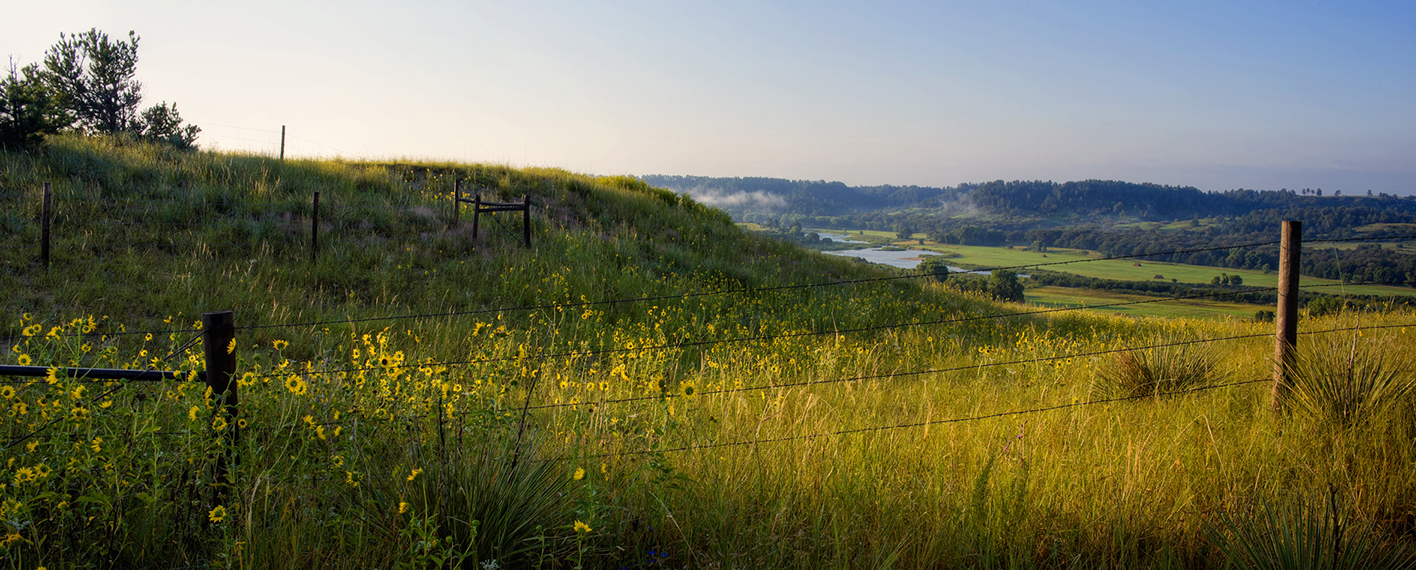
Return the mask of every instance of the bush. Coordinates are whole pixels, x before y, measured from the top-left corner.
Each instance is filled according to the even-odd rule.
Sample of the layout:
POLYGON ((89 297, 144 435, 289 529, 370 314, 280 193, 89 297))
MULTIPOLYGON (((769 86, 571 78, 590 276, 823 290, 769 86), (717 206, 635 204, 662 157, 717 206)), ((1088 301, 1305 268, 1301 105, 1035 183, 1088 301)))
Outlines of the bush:
POLYGON ((1291 569, 1312 568, 1335 569, 1403 569, 1416 568, 1416 557, 1402 547, 1388 548, 1376 540, 1371 525, 1352 523, 1345 514, 1334 493, 1330 489, 1323 513, 1300 499, 1287 508, 1265 507, 1240 519, 1228 514, 1222 515, 1217 523, 1206 529, 1211 543, 1226 557, 1229 567, 1244 569, 1291 569))
POLYGON ((917 267, 918 271, 924 274, 932 275, 934 279, 940 282, 944 282, 948 280, 949 276, 949 270, 943 258, 935 256, 926 256, 917 267))
POLYGON ((1182 340, 1155 337, 1148 344, 1154 347, 1117 353, 1110 365, 1100 370, 1097 389, 1104 396, 1117 398, 1157 396, 1212 386, 1225 376, 1220 367, 1219 355, 1210 344, 1173 344, 1182 340))
POLYGON ((1410 402, 1413 391, 1412 366, 1409 361, 1394 354, 1390 343, 1369 339, 1358 341, 1359 331, 1349 341, 1337 335, 1311 335, 1311 340, 1301 345, 1289 375, 1291 399, 1296 410, 1320 421, 1349 426, 1401 410, 1410 402))

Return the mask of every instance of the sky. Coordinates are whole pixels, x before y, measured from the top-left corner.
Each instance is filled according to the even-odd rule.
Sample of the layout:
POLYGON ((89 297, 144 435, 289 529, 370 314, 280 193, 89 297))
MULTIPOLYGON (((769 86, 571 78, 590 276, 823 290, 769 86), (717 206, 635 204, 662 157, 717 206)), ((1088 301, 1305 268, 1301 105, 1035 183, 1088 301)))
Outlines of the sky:
POLYGON ((467 1, 144 1, 0 0, 0 54, 21 65, 39 61, 60 35, 96 28, 118 38, 137 31, 145 103, 176 102, 182 117, 202 128, 202 148, 278 153, 281 127, 287 128, 286 155, 380 159, 446 160, 563 168, 592 174, 750 176, 842 181, 848 184, 950 186, 967 181, 1108 179, 1191 186, 1206 190, 1303 188, 1416 195, 1416 2, 1192 1, 805 2, 716 0, 711 2, 467 1))

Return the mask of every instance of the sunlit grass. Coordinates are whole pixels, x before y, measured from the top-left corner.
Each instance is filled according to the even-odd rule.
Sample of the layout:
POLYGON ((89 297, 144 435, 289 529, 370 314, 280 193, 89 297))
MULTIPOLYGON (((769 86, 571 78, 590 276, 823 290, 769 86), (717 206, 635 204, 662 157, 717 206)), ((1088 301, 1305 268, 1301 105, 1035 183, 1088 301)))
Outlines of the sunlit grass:
MULTIPOLYGON (((227 417, 212 408, 199 382, 117 384, 59 378, 0 385, 0 432, 9 442, 0 474, 0 533, 6 562, 14 567, 1221 567, 1227 562, 1214 537, 1226 520, 1245 520, 1255 505, 1288 506, 1333 488, 1346 517, 1381 547, 1410 541, 1416 453, 1410 445, 1410 396, 1359 431, 1298 414, 1272 414, 1265 382, 1164 397, 1088 404, 1114 354, 1086 354, 1171 341, 1271 333, 1271 326, 1241 320, 1186 320, 1058 313, 1047 317, 981 318, 1023 311, 913 280, 685 297, 685 293, 819 282, 888 274, 744 235, 720 215, 628 180, 480 165, 417 166, 274 160, 236 155, 165 155, 148 148, 62 142, 43 160, 5 155, 5 184, 24 185, 53 177, 63 192, 227 200, 223 218, 249 220, 247 248, 59 255, 48 273, 19 251, 1 253, 7 296, 0 328, 13 337, 0 363, 205 369, 200 345, 179 351, 203 310, 235 309, 238 325, 333 321, 301 327, 238 329, 240 416, 227 417), (452 175, 540 204, 532 249, 510 237, 473 242, 442 218, 452 175), (253 204, 295 203, 318 187, 329 205, 330 234, 354 245, 334 245, 311 265, 298 229, 286 229, 253 204), (239 426, 229 491, 213 492, 212 468, 239 426), (339 322, 410 313, 468 313, 407 320, 339 322)), ((1272 338, 1215 342, 1204 378, 1242 382, 1271 376, 1272 338)), ((1405 328, 1371 328, 1416 321, 1410 313, 1362 316, 1361 344, 1396 362, 1409 362, 1416 347, 1405 328)), ((1300 348, 1352 334, 1313 332, 1356 325, 1355 316, 1305 320, 1300 348)), ((169 215, 180 222, 200 213, 168 205, 154 210, 82 212, 93 219, 169 215)), ((28 244, 28 226, 0 235, 8 243, 28 244)), ((300 209, 287 207, 292 228, 300 228, 300 209)))

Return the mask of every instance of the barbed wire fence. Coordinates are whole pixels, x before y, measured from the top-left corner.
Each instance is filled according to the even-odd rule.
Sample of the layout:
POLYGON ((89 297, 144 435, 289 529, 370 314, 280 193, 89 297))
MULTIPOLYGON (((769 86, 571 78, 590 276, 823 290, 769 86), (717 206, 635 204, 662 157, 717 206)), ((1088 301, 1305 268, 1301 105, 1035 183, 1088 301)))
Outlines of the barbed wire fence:
MULTIPOLYGON (((663 351, 737 343, 763 342, 791 338, 852 334, 917 327, 949 325, 975 321, 1021 318, 1069 312, 1198 299, 1214 299, 1246 293, 1273 291, 1278 287, 1246 287, 1241 290, 1204 291, 1186 295, 1132 301, 976 315, 855 327, 698 340, 689 339, 632 348, 614 347, 577 351, 547 352, 531 355, 424 362, 417 366, 455 367, 494 362, 512 362, 530 358, 553 359, 607 356, 632 352, 663 351)), ((381 321, 417 320, 484 314, 503 314, 552 309, 577 308, 688 299, 705 296, 755 294, 776 291, 804 290, 860 284, 935 277, 935 273, 915 271, 889 276, 746 288, 692 291, 677 294, 601 300, 592 302, 549 303, 446 312, 334 319, 239 326, 232 330, 251 330, 343 325, 381 321)), ((776 384, 701 392, 700 396, 739 392, 749 392, 964 372, 992 367, 1087 357, 1172 346, 1231 341, 1272 336, 1267 334, 1253 334, 1095 351, 1015 361, 984 363, 954 367, 776 384)), ((849 429, 810 435, 746 441, 723 442, 633 453, 669 452, 778 442, 987 419, 1007 415, 1034 413, 1126 400, 1131 398, 1106 399, 957 418, 849 429)), ((1029 269, 1074 264, 1270 246, 1280 242, 1266 241, 1223 246, 994 267, 980 271, 1029 269)), ((691 395, 673 393, 585 402, 530 405, 534 390, 528 390, 524 411, 667 400, 691 395)), ((1310 244, 1413 239, 1416 235, 1311 240, 1310 244)), ((318 370, 309 373, 327 376, 374 371, 382 368, 365 366, 318 370)), ((94 332, 102 335, 172 334, 190 329, 94 332)), ((1262 379, 1189 389, 1175 394, 1190 393, 1271 381, 1262 379)), ((1406 282, 1312 284, 1301 287, 1310 288, 1362 285, 1412 285, 1406 282)), ((288 377, 292 372, 255 375, 259 378, 288 377)), ((1368 328, 1383 328, 1416 326, 1412 323, 1368 328)), ((271 429, 295 429, 298 425, 272 427, 271 429)), ((1351 329, 1306 332, 1312 334, 1351 329)), ((109 244, 115 248, 126 244, 109 244)), ((15 337, 3 340, 13 343, 15 337)))

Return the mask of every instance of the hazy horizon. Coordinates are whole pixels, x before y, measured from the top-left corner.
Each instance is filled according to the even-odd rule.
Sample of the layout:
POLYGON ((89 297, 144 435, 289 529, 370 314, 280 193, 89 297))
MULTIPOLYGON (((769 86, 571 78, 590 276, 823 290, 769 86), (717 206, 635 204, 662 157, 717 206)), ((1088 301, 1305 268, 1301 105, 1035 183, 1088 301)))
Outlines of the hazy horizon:
POLYGON ((965 181, 1109 179, 1195 187, 1203 190, 1320 188, 1348 193, 1416 193, 1416 45, 1416 6, 1393 2, 1342 3, 1201 2, 1182 5, 1094 2, 988 4, 731 2, 684 6, 644 2, 525 2, 507 6, 483 2, 260 2, 220 5, 135 1, 61 1, 10 6, 0 28, 0 49, 18 64, 36 63, 61 34, 97 28, 119 38, 134 30, 141 36, 138 71, 148 103, 176 101, 184 118, 204 129, 199 143, 208 148, 276 153, 281 125, 288 126, 287 154, 294 156, 409 157, 556 167, 597 174, 661 174, 841 181, 852 186, 953 186, 965 181))

